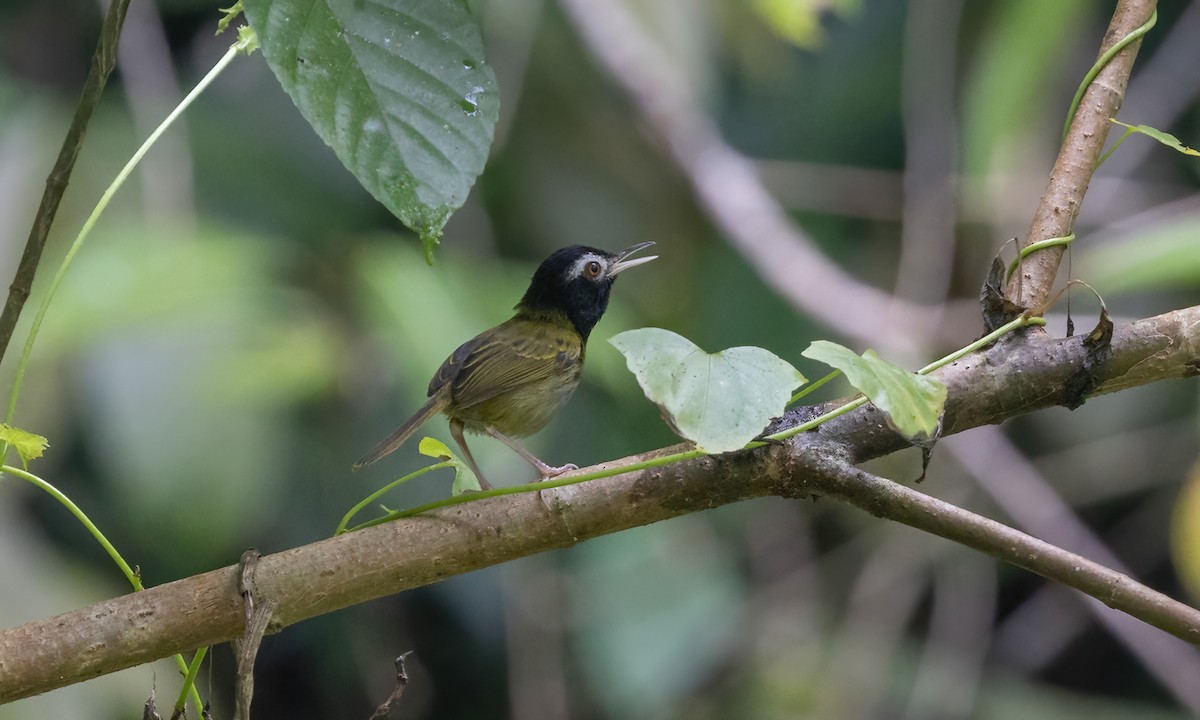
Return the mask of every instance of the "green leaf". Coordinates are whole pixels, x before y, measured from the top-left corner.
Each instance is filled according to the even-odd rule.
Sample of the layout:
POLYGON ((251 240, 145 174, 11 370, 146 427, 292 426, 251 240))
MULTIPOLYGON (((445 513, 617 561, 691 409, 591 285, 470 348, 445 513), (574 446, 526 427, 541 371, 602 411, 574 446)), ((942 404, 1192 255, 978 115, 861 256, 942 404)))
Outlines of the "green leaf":
POLYGON ((841 20, 861 11, 861 0, 753 0, 750 7, 774 33, 785 40, 802 48, 811 50, 821 47, 825 34, 822 25, 822 17, 827 14, 837 14, 841 20))
POLYGON ((846 347, 827 341, 814 341, 801 355, 829 365, 842 371, 854 387, 860 391, 878 408, 885 413, 896 430, 915 444, 935 439, 947 395, 947 388, 935 378, 914 373, 883 360, 872 350, 867 350, 861 357, 846 347))
POLYGON ((710 355, 679 334, 656 328, 643 328, 618 334, 609 340, 625 357, 627 366, 635 375, 646 397, 659 406, 664 418, 680 436, 692 441, 704 452, 719 453, 740 449, 760 434, 770 420, 783 414, 792 390, 807 381, 794 367, 765 349, 754 347, 735 347, 710 355))
POLYGON ((219 12, 224 14, 217 24, 217 29, 215 34, 220 35, 228 29, 229 25, 237 19, 244 11, 243 3, 239 0, 227 8, 218 8, 219 12))
POLYGON ((424 437, 419 444, 419 452, 423 455, 444 461, 450 461, 455 471, 455 478, 452 485, 452 495, 458 495, 468 491, 480 491, 481 487, 477 478, 471 468, 454 454, 446 444, 432 437, 424 437))
POLYGON ((367 190, 421 237, 429 260, 451 212, 461 206, 486 161, 498 115, 499 99, 494 73, 485 62, 480 25, 463 0, 244 0, 246 16, 259 38, 268 64, 301 113, 367 190))
POLYGON ((0 423, 0 442, 5 443, 16 450, 22 461, 23 465, 27 466, 29 461, 41 457, 48 446, 47 438, 11 426, 7 424, 0 423))
POLYGON ((1144 125, 1130 125, 1119 121, 1114 118, 1110 118, 1110 122, 1123 127, 1127 128, 1129 132, 1135 132, 1143 134, 1156 140, 1160 143, 1181 153, 1192 156, 1200 157, 1200 151, 1193 149, 1182 144, 1180 140, 1173 135, 1156 129, 1150 126, 1144 125))

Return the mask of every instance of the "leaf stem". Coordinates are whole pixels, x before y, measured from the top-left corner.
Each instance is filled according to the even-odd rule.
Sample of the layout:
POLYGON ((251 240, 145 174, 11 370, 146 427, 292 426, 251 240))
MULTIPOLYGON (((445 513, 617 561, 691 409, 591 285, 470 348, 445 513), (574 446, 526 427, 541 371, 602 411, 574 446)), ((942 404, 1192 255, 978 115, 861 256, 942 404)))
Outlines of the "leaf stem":
MULTIPOLYGON (((771 435, 765 436, 765 440, 777 441, 784 440, 804 432, 811 430, 828 421, 866 405, 870 401, 864 396, 860 396, 850 401, 806 422, 796 425, 771 435)), ((765 445, 765 442, 754 442, 747 446, 751 448, 765 445)))
MULTIPOLYGON (((1129 127, 1122 135, 1099 159, 1094 168, 1098 170, 1103 164, 1130 136, 1136 132, 1135 128, 1129 127)), ((1117 122, 1114 118, 1110 118, 1110 121, 1117 122)))
POLYGON ((14 466, 4 465, 0 467, 0 473, 9 474, 25 480, 51 495, 71 513, 89 532, 117 565, 135 590, 140 591, 144 589, 139 576, 129 565, 102 532, 78 506, 67 496, 48 482, 33 474, 14 466))
POLYGON ((917 373, 924 375, 953 362, 967 355, 993 343, 1005 334, 1024 327, 1045 326, 1046 322, 1045 318, 1038 316, 1030 316, 1022 315, 968 345, 921 368, 917 373))
MULTIPOLYGON (((209 648, 205 646, 196 650, 191 663, 181 668, 185 673, 184 681, 173 712, 173 717, 183 717, 185 713, 185 705, 190 692, 199 718, 204 716, 203 702, 195 688, 195 680, 209 648)), ((175 655, 181 663, 183 659, 181 655, 175 655)))
POLYGON ((790 398, 786 405, 790 406, 809 394, 841 375, 842 371, 837 368, 825 376, 801 389, 790 398))
POLYGON ((394 488, 431 471, 453 466, 454 461, 444 461, 417 470, 394 481, 374 492, 352 507, 342 518, 335 531, 335 535, 344 533, 349 522, 357 513, 374 501, 394 488))

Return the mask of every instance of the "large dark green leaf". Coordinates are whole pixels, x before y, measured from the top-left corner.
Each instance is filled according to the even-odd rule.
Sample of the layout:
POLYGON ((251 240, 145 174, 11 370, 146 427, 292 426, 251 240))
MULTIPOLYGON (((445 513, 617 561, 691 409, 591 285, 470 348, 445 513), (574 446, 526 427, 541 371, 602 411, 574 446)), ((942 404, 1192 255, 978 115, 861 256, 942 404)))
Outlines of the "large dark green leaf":
POLYGON ((304 116, 366 189, 422 237, 428 259, 451 212, 461 206, 486 160, 498 114, 499 101, 494 72, 486 65, 479 24, 463 0, 244 0, 247 17, 259 37, 268 64, 304 116))

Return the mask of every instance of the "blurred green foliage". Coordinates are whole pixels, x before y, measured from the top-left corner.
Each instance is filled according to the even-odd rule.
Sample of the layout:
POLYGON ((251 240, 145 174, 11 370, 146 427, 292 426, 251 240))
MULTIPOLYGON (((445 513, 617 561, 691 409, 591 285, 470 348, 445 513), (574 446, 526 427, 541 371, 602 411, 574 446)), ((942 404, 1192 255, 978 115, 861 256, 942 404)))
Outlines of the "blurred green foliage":
MULTIPOLYGON (((449 221, 435 267, 424 265, 418 242, 352 178, 296 111, 260 57, 238 60, 152 153, 97 228, 50 311, 15 423, 52 441, 34 469, 74 497, 152 585, 231 563, 250 544, 269 552, 329 536, 344 511, 372 490, 426 462, 412 446, 365 472, 350 474, 350 463, 422 401, 429 375, 460 341, 507 317, 538 260, 571 242, 614 248, 655 239, 660 261, 621 280, 589 350, 583 388, 531 448, 549 462, 593 463, 675 442, 606 338, 634 326, 665 326, 708 348, 759 344, 819 378, 798 352, 828 331, 795 314, 720 237, 655 138, 592 59, 557 5, 525 0, 477 4, 503 104, 490 161, 465 206, 449 221)), ((259 661, 255 717, 366 717, 391 689, 393 656, 415 649, 403 718, 1188 717, 1194 713, 1157 674, 1094 622, 1081 603, 1021 571, 830 503, 760 500, 642 528, 309 621, 266 639, 259 661)), ((909 138, 902 100, 935 101, 946 88, 902 86, 900 69, 936 43, 953 43, 952 114, 928 132, 955 143, 951 300, 973 300, 991 256, 1008 237, 1024 233, 1053 156, 1067 102, 1095 55, 1111 3, 1016 1, 959 2, 938 35, 905 24, 921 1, 865 0, 855 12, 829 13, 808 2, 824 40, 816 49, 797 48, 745 3, 636 0, 634 9, 702 94, 730 144, 773 167, 762 175, 820 247, 860 278, 891 290, 901 247, 909 138), (817 202, 855 170, 876 171, 871 192, 854 192, 857 211, 817 202)), ((1175 595, 1183 592, 1170 558, 1169 516, 1196 456, 1195 384, 1172 383, 1093 400, 1074 413, 1053 411, 1011 422, 1007 433, 1080 517, 1144 580, 1175 595)), ((1200 216, 1197 167, 1164 148, 1143 152, 1126 142, 1095 179, 1072 248, 1072 274, 1093 283, 1119 318, 1143 317, 1197 303, 1195 232, 1200 216)), ((79 0, 11 0, 0 18, 0 278, 10 277, 84 75, 98 25, 98 6, 79 0)), ((217 6, 194 0, 133 2, 121 66, 91 128, 42 268, 53 268, 111 176, 158 120, 223 51, 227 40, 213 38, 217 6)), ((0 626, 13 626, 128 591, 101 551, 53 502, 7 476, 0 488, 0 626)), ((1184 47, 1195 5, 1165 4, 1138 62, 1125 117, 1200 143, 1193 55, 1184 47), (1164 102, 1162 78, 1186 102, 1164 102)), ((174 667, 160 662, 0 708, 0 720, 52 717, 129 718, 155 688, 161 704, 176 691, 174 667)), ((936 451, 923 490, 1007 520, 956 461, 936 451)), ((528 481, 528 468, 499 444, 480 440, 476 457, 500 484, 528 481)), ((200 686, 227 718, 233 658, 219 648, 200 686)), ((412 505, 449 493, 450 472, 399 492, 412 505)), ((902 453, 872 467, 902 481, 916 477, 917 458, 902 453)), ((1192 504, 1174 514, 1176 524, 1200 525, 1192 504)), ((15 369, 11 352, 0 367, 4 389, 15 369)), ((1088 300, 1072 307, 1082 328, 1088 300)))

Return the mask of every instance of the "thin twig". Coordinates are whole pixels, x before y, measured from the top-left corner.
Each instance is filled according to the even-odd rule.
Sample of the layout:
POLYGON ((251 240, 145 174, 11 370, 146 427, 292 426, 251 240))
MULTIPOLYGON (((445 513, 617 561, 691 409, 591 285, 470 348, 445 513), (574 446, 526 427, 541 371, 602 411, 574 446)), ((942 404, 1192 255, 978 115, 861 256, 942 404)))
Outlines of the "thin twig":
MULTIPOLYGON (((1013 520, 1015 525, 1062 548, 1074 550, 1116 571, 1129 573, 1122 562, 1079 518, 998 428, 989 427, 956 437, 947 443, 947 449, 989 495, 1013 520)), ((1194 680, 1200 676, 1200 652, 1179 642, 1163 642, 1162 636, 1097 603, 1084 603, 1096 621, 1140 660, 1144 667, 1186 707, 1194 712, 1200 711, 1200 686, 1194 680)))
POLYGON ((385 720, 391 712, 394 707, 400 700, 407 687, 409 679, 406 666, 406 660, 414 651, 408 651, 397 657, 394 662, 396 671, 395 687, 389 697, 370 715, 370 720, 385 720))
POLYGON ((976 549, 1081 591, 1111 607, 1127 611, 1137 608, 1134 614, 1143 621, 1194 644, 1200 644, 1200 611, 1170 598, 1139 583, 1126 575, 1019 531, 889 480, 872 475, 849 464, 828 467, 833 482, 821 484, 828 496, 843 500, 875 515, 899 522, 976 549))
POLYGON ((86 82, 56 162, 47 179, 46 186, 4 307, 0 315, 0 360, 4 356, 22 309, 30 294, 36 273, 45 244, 86 134, 87 127, 103 93, 107 80, 117 61, 117 51, 120 35, 130 0, 112 0, 105 18, 86 82))

